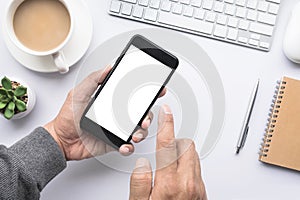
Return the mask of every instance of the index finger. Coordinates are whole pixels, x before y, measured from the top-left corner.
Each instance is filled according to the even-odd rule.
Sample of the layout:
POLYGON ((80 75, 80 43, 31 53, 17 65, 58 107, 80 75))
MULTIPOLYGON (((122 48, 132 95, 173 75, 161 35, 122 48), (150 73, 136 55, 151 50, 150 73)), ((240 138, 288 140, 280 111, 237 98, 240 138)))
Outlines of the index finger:
POLYGON ((168 106, 164 105, 161 109, 159 114, 158 127, 157 139, 156 150, 157 174, 159 177, 159 173, 161 173, 165 176, 165 173, 172 173, 176 172, 177 168, 177 151, 175 138, 174 133, 174 122, 173 115, 170 108, 168 106))

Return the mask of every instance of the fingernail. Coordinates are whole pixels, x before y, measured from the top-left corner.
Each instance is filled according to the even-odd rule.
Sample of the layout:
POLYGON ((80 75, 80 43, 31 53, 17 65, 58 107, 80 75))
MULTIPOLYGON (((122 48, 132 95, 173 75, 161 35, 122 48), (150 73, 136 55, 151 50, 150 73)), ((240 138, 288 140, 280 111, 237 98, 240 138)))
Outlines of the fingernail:
POLYGON ((112 66, 111 68, 111 65, 107 65, 109 66, 106 66, 105 71, 111 70, 112 66))
POLYGON ((142 140, 143 138, 143 134, 139 133, 137 133, 133 136, 136 138, 138 142, 142 140))
POLYGON ((147 128, 150 126, 151 122, 151 121, 152 120, 148 119, 147 118, 146 123, 147 128))
POLYGON ((146 168, 147 170, 150 166, 150 163, 148 159, 144 158, 139 158, 136 162, 135 169, 141 169, 139 170, 144 169, 146 168))
POLYGON ((169 106, 165 105, 163 105, 160 110, 159 116, 158 119, 158 124, 162 124, 164 123, 166 115, 171 115, 172 113, 171 108, 170 110, 169 106))
POLYGON ((124 153, 129 153, 130 151, 131 150, 127 147, 123 147, 125 146, 121 147, 121 151, 124 153))
POLYGON ((162 107, 165 114, 172 114, 172 112, 169 106, 165 105, 162 106, 162 107))

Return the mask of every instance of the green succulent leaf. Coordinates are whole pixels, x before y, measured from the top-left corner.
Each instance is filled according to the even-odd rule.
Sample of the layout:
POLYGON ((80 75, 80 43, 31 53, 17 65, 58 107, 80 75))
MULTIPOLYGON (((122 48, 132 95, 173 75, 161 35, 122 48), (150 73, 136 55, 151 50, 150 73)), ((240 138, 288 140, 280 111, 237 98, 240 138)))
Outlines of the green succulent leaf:
POLYGON ((7 92, 4 88, 0 88, 0 94, 3 96, 7 96, 7 92))
POLYGON ((6 107, 7 103, 1 102, 0 103, 0 109, 2 109, 6 107))
POLYGON ((3 97, 1 98, 0 99, 1 104, 2 103, 6 103, 6 104, 12 100, 7 97, 3 97))
POLYGON ((15 107, 15 103, 14 102, 10 102, 7 107, 9 110, 14 111, 15 107))
POLYGON ((20 97, 24 96, 27 92, 27 88, 23 86, 18 86, 14 92, 14 95, 18 97, 20 97))
POLYGON ((8 90, 7 92, 8 96, 8 98, 13 99, 14 97, 14 92, 12 90, 8 90))
POLYGON ((13 89, 12 88, 12 84, 10 80, 6 77, 4 77, 1 81, 2 86, 6 89, 9 90, 13 89))
POLYGON ((4 113, 4 117, 7 119, 11 119, 14 115, 14 111, 10 110, 11 109, 6 108, 4 113))
POLYGON ((0 102, 4 102, 8 99, 7 95, 4 95, 0 94, 0 102))
POLYGON ((20 112, 24 112, 26 109, 26 104, 22 101, 17 99, 15 102, 15 104, 17 108, 20 112))

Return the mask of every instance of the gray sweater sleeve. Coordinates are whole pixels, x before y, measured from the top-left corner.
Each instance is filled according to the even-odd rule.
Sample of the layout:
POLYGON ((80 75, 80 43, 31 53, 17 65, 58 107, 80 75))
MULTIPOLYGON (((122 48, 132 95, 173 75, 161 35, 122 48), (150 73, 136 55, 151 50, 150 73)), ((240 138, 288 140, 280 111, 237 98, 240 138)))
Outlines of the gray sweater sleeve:
POLYGON ((0 199, 7 200, 13 199, 14 200, 28 199, 32 200, 39 199, 40 193, 45 186, 50 181, 66 167, 66 161, 58 145, 49 133, 43 128, 41 127, 36 129, 29 135, 19 141, 9 148, 1 145, 0 148, 0 199))

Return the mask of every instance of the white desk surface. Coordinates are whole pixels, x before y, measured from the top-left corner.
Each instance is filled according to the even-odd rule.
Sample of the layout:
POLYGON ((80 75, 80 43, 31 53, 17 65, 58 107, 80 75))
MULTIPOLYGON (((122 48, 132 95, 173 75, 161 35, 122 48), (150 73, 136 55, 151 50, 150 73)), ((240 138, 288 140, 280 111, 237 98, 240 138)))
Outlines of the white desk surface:
MULTIPOLYGON (((226 97, 226 118, 222 135, 214 151, 201 162, 203 176, 209 199, 216 200, 236 199, 240 200, 277 199, 299 199, 300 174, 294 171, 266 165, 259 162, 257 154, 266 123, 268 111, 276 82, 283 74, 300 79, 300 65, 293 64, 284 55, 282 51, 282 40, 290 11, 297 2, 296 0, 282 1, 282 2, 273 44, 271 51, 267 53, 214 40, 192 35, 184 34, 200 44, 211 58, 219 71, 224 85, 226 97), (259 76, 261 80, 261 85, 251 121, 249 134, 245 147, 237 157, 234 153, 235 147, 240 130, 250 92, 254 83, 259 76)), ((8 122, 0 117, 1 132, 0 137, 0 143, 8 146, 26 135, 37 126, 45 124, 55 116, 62 104, 69 89, 73 87, 80 63, 73 67, 67 75, 36 73, 25 68, 15 61, 8 51, 1 36, 0 39, 0 51, 1 55, 0 64, 0 76, 11 75, 22 78, 30 83, 37 94, 37 105, 31 114, 23 120, 8 122)), ((130 174, 118 172, 103 165, 94 159, 77 162, 69 162, 68 167, 47 186, 42 193, 42 200, 63 199, 91 199, 128 199, 129 178, 130 174)), ((122 32, 153 26, 109 16, 107 12, 111 0, 86 0, 94 20, 94 35, 88 54, 93 49, 112 36, 122 32)), ((0 0, 0 24, 4 23, 4 10, 8 4, 8 0, 0 0)))

